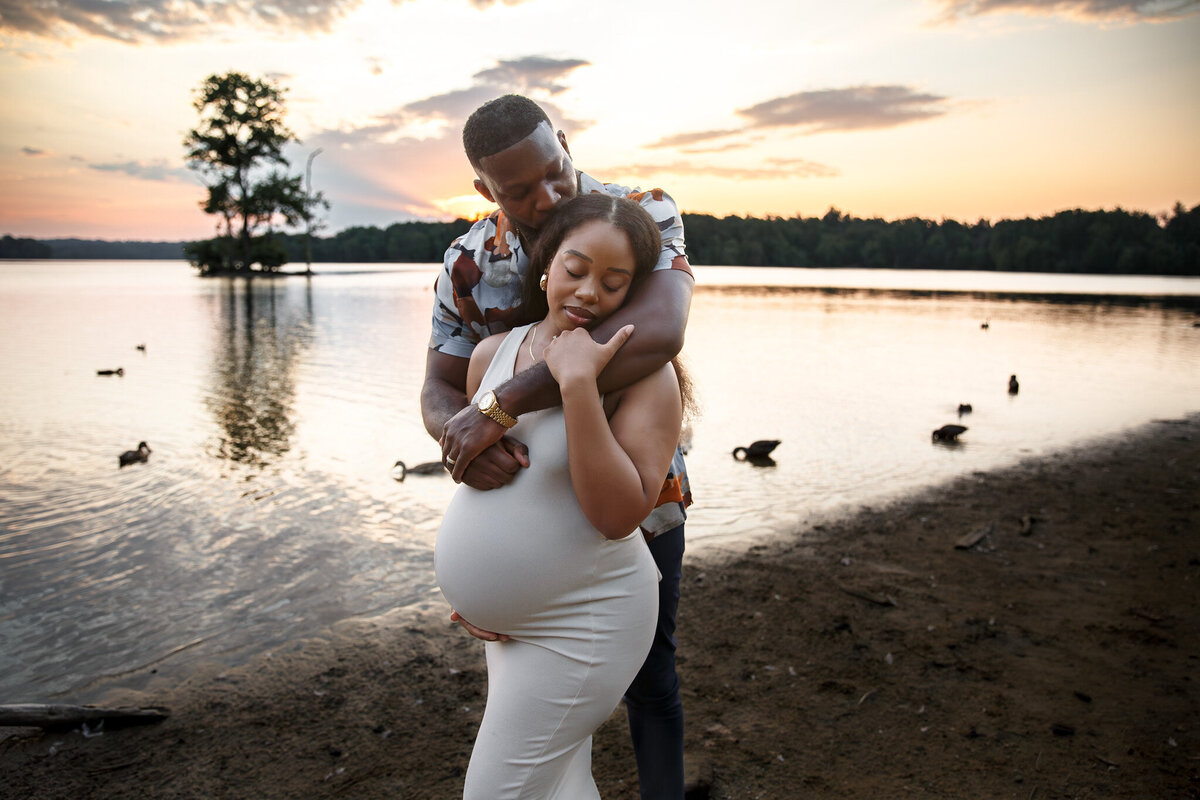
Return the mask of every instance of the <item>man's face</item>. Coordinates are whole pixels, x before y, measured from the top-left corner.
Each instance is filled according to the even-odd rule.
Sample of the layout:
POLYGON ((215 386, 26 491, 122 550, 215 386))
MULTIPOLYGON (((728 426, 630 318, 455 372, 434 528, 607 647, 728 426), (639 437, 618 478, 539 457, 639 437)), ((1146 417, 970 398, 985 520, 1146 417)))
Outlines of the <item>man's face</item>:
POLYGON ((497 204, 509 219, 532 232, 540 228, 559 204, 574 197, 577 192, 577 179, 564 136, 561 132, 556 136, 547 123, 541 123, 529 136, 504 150, 480 160, 475 187, 482 196, 497 204))

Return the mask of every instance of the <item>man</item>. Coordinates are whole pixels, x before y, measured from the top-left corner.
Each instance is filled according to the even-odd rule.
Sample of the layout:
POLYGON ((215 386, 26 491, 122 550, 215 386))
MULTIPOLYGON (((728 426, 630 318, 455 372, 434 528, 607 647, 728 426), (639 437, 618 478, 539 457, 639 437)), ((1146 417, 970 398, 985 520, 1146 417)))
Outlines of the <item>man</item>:
MULTIPOLYGON (((561 404, 558 388, 544 363, 513 377, 474 406, 465 395, 467 367, 473 347, 486 335, 509 330, 520 316, 520 280, 539 229, 561 203, 585 191, 633 196, 653 216, 663 233, 663 251, 655 271, 626 305, 591 333, 601 343, 629 322, 637 329, 597 380, 602 393, 629 385, 665 364, 681 350, 694 281, 684 251, 682 220, 673 201, 658 189, 642 194, 602 183, 574 168, 564 133, 555 133, 545 112, 528 98, 508 94, 478 108, 463 127, 464 148, 477 176, 475 190, 500 208, 450 245, 437 281, 433 325, 422 397, 423 420, 429 434, 442 443, 444 462, 455 480, 485 491, 505 485, 530 461, 526 446, 504 435, 521 414, 561 404)), ((649 656, 625 697, 638 766, 642 798, 683 798, 683 718, 676 672, 674 634, 684 540, 684 508, 691 501, 681 454, 677 453, 655 511, 642 524, 661 575, 658 629, 649 656)), ((489 640, 502 638, 453 615, 472 635, 489 640)))

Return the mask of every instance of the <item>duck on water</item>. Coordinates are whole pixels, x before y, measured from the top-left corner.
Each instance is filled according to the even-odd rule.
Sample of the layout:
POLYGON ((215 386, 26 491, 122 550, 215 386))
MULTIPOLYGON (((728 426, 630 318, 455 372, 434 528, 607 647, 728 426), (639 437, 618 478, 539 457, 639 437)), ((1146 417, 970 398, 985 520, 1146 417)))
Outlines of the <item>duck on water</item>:
POLYGON ((138 444, 137 449, 123 452, 119 456, 119 468, 136 463, 148 461, 151 450, 144 440, 138 444))
POLYGON ((424 462, 416 465, 410 468, 401 460, 397 460, 393 466, 391 471, 391 475, 397 482, 403 482, 406 476, 410 474, 430 475, 445 472, 446 468, 442 462, 424 462))
POLYGON ((732 452, 735 459, 742 460, 750 460, 764 458, 768 457, 772 452, 781 442, 781 440, 758 440, 753 442, 748 446, 740 446, 735 448, 732 452))

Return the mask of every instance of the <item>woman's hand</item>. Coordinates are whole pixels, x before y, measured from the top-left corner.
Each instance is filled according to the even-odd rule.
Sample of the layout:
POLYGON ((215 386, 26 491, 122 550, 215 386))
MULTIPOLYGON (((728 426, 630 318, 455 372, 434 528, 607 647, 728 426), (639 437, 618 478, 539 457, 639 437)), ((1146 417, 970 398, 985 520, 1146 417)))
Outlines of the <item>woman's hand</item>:
POLYGON ((543 351, 543 356, 551 373, 561 388, 577 382, 595 383, 596 378, 633 333, 634 327, 631 323, 621 328, 604 344, 595 343, 586 329, 578 328, 558 334, 543 351))
POLYGON ((459 623, 468 633, 477 638, 486 641, 496 641, 503 642, 508 641, 510 637, 504 634, 500 634, 479 628, 471 624, 455 611, 452 610, 450 620, 459 623))

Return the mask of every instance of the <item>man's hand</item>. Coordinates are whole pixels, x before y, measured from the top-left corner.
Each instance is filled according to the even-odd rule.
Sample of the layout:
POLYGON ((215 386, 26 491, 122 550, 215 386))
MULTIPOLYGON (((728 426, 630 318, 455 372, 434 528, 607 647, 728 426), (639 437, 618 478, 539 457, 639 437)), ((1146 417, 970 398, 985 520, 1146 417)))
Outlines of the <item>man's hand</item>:
MULTIPOLYGON (((445 423, 440 441, 444 463, 451 472, 455 483, 461 483, 465 472, 474 460, 484 451, 501 440, 507 429, 480 412, 474 404, 468 404, 445 423)), ((527 456, 522 466, 528 466, 527 456)))
POLYGON ((459 615, 457 611, 452 611, 450 618, 452 622, 457 622, 474 637, 487 641, 497 641, 501 642, 508 641, 510 637, 506 635, 484 630, 471 624, 459 615))
POLYGON ((523 443, 506 436, 498 442, 484 450, 479 456, 472 460, 462 476, 461 482, 476 489, 485 491, 501 487, 508 484, 520 469, 529 466, 528 449, 523 443))

